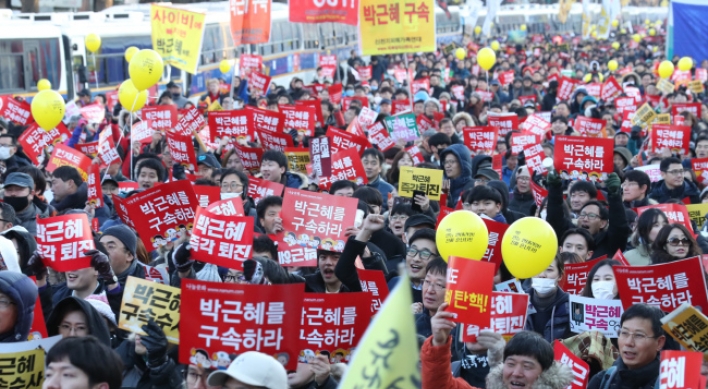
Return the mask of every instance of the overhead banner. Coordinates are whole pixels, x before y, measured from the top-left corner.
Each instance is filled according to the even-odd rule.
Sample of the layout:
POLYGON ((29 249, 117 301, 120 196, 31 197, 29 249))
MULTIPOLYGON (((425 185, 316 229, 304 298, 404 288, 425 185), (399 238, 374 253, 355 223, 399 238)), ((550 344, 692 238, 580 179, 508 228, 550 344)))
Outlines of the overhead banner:
POLYGON ((289 18, 289 22, 306 23, 325 23, 329 22, 346 24, 354 26, 358 25, 358 18, 359 0, 291 0, 289 3, 290 7, 289 18))
POLYGON ((408 0, 362 0, 359 13, 359 27, 360 47, 362 55, 375 55, 420 52, 432 52, 436 50, 436 36, 434 8, 435 4, 433 0, 423 0, 419 2, 408 0))
POLYGON ((266 43, 270 40, 271 20, 271 1, 255 0, 229 0, 230 20, 230 26, 234 45, 266 43))
POLYGON ((186 10, 152 4, 151 9, 152 46, 161 56, 164 62, 192 74, 196 74, 202 46, 204 30, 205 14, 186 10))

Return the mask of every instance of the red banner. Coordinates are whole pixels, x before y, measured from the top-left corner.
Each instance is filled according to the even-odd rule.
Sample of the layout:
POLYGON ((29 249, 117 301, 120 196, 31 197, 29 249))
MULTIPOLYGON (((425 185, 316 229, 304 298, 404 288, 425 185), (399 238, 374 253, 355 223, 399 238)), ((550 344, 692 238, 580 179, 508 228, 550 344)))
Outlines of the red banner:
POLYGON ((686 206, 682 204, 669 203, 665 204, 655 204, 637 208, 636 211, 638 217, 647 210, 653 208, 661 210, 664 213, 668 220, 669 224, 673 224, 676 223, 684 225, 689 231, 693 232, 693 228, 691 223, 691 219, 688 213, 686 206))
POLYGON ((590 180, 595 179, 600 180, 602 173, 612 173, 614 166, 613 159, 614 139, 591 138, 572 136, 557 136, 554 155, 554 165, 556 170, 567 173, 573 178, 582 178, 590 180))
POLYGON ((284 132, 284 125, 285 117, 282 113, 254 107, 248 106, 244 109, 250 112, 254 129, 258 131, 262 131, 272 133, 276 133, 280 134, 284 132))
POLYGON ((331 176, 332 172, 332 155, 330 146, 329 137, 325 136, 325 137, 310 138, 310 154, 314 173, 316 177, 324 177, 331 176))
POLYGON ((560 100, 569 100, 574 90, 576 85, 581 81, 575 80, 565 76, 562 76, 560 79, 558 88, 557 97, 560 100))
POLYGON ((262 179, 254 177, 249 177, 248 195, 254 202, 256 205, 262 199, 269 196, 282 196, 284 185, 267 180, 262 179))
POLYGON ((705 172, 708 171, 708 158, 691 158, 692 169, 696 175, 699 182, 705 184, 708 180, 708 173, 705 172))
POLYGON ((491 292, 490 307, 490 319, 489 324, 482 327, 478 325, 464 325, 464 332, 462 336, 463 342, 476 342, 480 331, 483 330, 490 330, 503 336, 508 340, 516 334, 524 330, 526 321, 527 309, 529 305, 529 295, 525 293, 491 292))
POLYGON ((288 105, 280 105, 278 109, 284 114, 285 120, 284 128, 289 129, 294 129, 307 136, 312 136, 315 128, 315 110, 311 107, 288 105))
POLYGON ((627 111, 630 112, 636 112, 637 106, 635 99, 632 97, 625 97, 621 98, 616 98, 615 103, 618 113, 622 114, 627 111))
POLYGON ((231 269, 242 269, 244 261, 251 257, 253 237, 254 218, 249 216, 218 215, 203 208, 197 208, 194 225, 190 237, 191 255, 194 259, 204 262, 231 269))
POLYGON ((306 236, 306 245, 313 247, 317 244, 318 249, 341 252, 346 241, 344 234, 346 227, 354 225, 358 200, 351 198, 286 188, 283 199, 282 212, 283 226, 286 236, 291 235, 292 238, 304 241, 306 236))
POLYGON ((368 82, 372 77, 372 67, 370 66, 360 66, 356 68, 356 70, 359 75, 359 79, 363 82, 368 82))
POLYGON ((24 126, 33 121, 30 104, 25 101, 18 101, 9 95, 4 96, 0 96, 0 117, 2 117, 9 121, 18 123, 24 126))
POLYGON ((37 218, 37 249, 46 265, 59 272, 66 272, 90 267, 91 257, 84 256, 84 252, 95 249, 93 237, 86 214, 74 214, 43 218, 37 218))
POLYGON ((258 147, 256 148, 238 145, 239 144, 234 145, 235 152, 238 156, 241 162, 245 169, 249 171, 253 174, 260 170, 260 165, 264 151, 263 149, 258 147))
POLYGON ((372 125, 368 129, 369 142, 378 146, 379 150, 384 152, 395 146, 395 143, 391 137, 385 125, 381 122, 377 122, 372 125))
POLYGON ((601 92, 602 84, 598 83, 590 83, 583 86, 588 91, 588 95, 599 99, 600 97, 601 92))
POLYGON ((407 100, 393 100, 392 103, 391 111, 391 115, 395 116, 397 114, 411 111, 411 103, 409 99, 405 99, 407 100))
POLYGON ((160 130, 169 131, 177 125, 178 119, 178 114, 176 106, 172 105, 161 105, 157 106, 152 106, 141 108, 141 116, 142 120, 150 120, 153 129, 160 130))
POLYGON ((482 218, 488 230, 488 246, 486 251, 481 260, 495 264, 495 275, 498 270, 502 262, 501 245, 501 240, 509 226, 508 224, 497 222, 486 218, 482 218))
POLYGON ((121 159, 115 146, 114 141, 112 136, 112 132, 110 128, 106 128, 99 134, 98 149, 98 157, 100 161, 100 166, 105 167, 109 166, 115 162, 120 162, 121 159))
POLYGON ((455 313, 458 321, 465 324, 483 326, 489 324, 491 312, 489 298, 493 289, 493 280, 495 273, 495 264, 472 259, 450 256, 449 258, 445 298, 445 302, 450 303, 447 311, 455 313))
POLYGON ((158 185, 130 197, 123 202, 128 220, 127 224, 133 227, 145 245, 150 251, 177 239, 179 231, 186 231, 190 230, 194 221, 195 211, 198 203, 191 184, 187 181, 181 180, 158 185))
POLYGON ((303 312, 299 327, 300 331, 300 350, 320 351, 327 350, 335 362, 341 362, 353 352, 367 328, 372 316, 370 305, 371 293, 361 292, 352 293, 305 293, 303 305, 303 312))
MULTIPOLYGON (((234 45, 251 44, 268 43, 270 39, 271 19, 271 1, 265 1, 251 2, 247 0, 229 0, 230 20, 230 28, 234 45)), ((242 53, 241 61, 244 55, 242 53)), ((241 73, 242 77, 245 74, 241 73)))
POLYGON ((360 157, 362 155, 366 148, 370 147, 366 138, 363 138, 347 132, 345 132, 329 126, 326 133, 326 136, 331 139, 330 149, 332 154, 335 154, 342 150, 354 149, 360 157))
POLYGON ((93 103, 80 108, 80 112, 82 117, 88 121, 86 122, 93 124, 97 124, 103 122, 105 118, 105 107, 97 103, 93 103))
POLYGON ((148 121, 140 121, 132 125, 131 134, 131 139, 134 141, 138 141, 144 143, 150 143, 152 135, 155 131, 151 126, 151 123, 148 121))
POLYGON ((606 120, 599 119, 595 119, 579 115, 576 117, 573 128, 581 134, 581 136, 593 138, 607 138, 607 136, 605 128, 607 124, 606 120))
POLYGON ((577 356, 560 341, 557 340, 553 342, 554 354, 554 360, 561 364, 566 365, 572 370, 574 376, 571 384, 565 389, 583 389, 587 388, 588 382, 590 375, 590 370, 587 363, 577 356))
POLYGON ((426 92, 430 90, 430 82, 428 77, 418 79, 412 81, 411 84, 412 93, 415 95, 421 89, 426 91, 426 92))
POLYGON ((350 106, 352 102, 352 101, 356 100, 360 102, 362 107, 367 107, 369 106, 369 102, 367 97, 354 96, 352 97, 343 97, 342 100, 342 111, 346 111, 350 106))
POLYGON ((679 114, 684 111, 687 111, 694 115, 694 117, 701 118, 701 103, 672 103, 672 116, 680 115, 679 114))
POLYGON ((291 135, 281 132, 274 132, 260 131, 259 129, 256 133, 260 142, 265 150, 276 150, 280 151, 284 153, 286 148, 290 148, 294 147, 293 139, 291 135))
POLYGON ((524 153, 526 165, 530 170, 531 176, 534 173, 543 174, 548 173, 543 165, 543 161, 546 157, 545 153, 541 144, 541 143, 532 145, 528 145, 523 149, 524 153))
MULTIPOLYGON (((215 215, 220 216, 244 216, 243 202, 240 197, 233 197, 222 200, 218 200, 219 197, 217 195, 217 199, 204 208, 208 211, 215 215)), ((194 188, 200 187, 198 185, 194 185, 194 188)), ((194 193, 197 193, 196 188, 194 193)))
POLYGON ((84 181, 86 181, 88 177, 88 169, 91 163, 91 159, 79 151, 62 144, 56 144, 46 167, 47 172, 52 172, 59 167, 64 166, 70 166, 76 168, 84 181))
POLYGON ((279 264, 284 267, 316 267, 318 262, 316 242, 310 242, 308 235, 303 235, 301 240, 292 233, 283 235, 282 240, 277 240, 278 258, 279 264))
POLYGON ((189 136, 191 137, 193 133, 198 131, 206 124, 203 116, 196 108, 192 107, 185 112, 183 116, 178 119, 177 123, 174 127, 174 132, 184 136, 189 136))
POLYGON ((196 156, 194 149, 191 135, 181 135, 180 133, 172 132, 167 132, 166 135, 168 147, 173 163, 177 163, 192 171, 196 170, 197 165, 196 156))
POLYGON ((658 388, 683 389, 705 388, 705 377, 701 376, 702 365, 703 361, 703 354, 695 351, 684 351, 666 350, 661 352, 661 356, 659 382, 658 388), (703 382, 703 385, 698 384, 703 382))
POLYGON ((558 285, 569 294, 577 295, 581 294, 587 283, 587 275, 596 263, 597 263, 604 258, 597 258, 586 262, 570 264, 571 263, 565 265, 565 276, 558 285))
POLYGON ((371 312, 374 313, 378 312, 389 293, 389 290, 383 272, 379 270, 366 270, 357 268, 357 272, 361 287, 363 292, 370 292, 371 298, 371 312))
POLYGON ((547 120, 543 118, 536 114, 528 116, 525 121, 521 123, 520 128, 523 132, 527 132, 531 133, 540 137, 544 136, 551 128, 551 123, 547 120))
POLYGON ((222 111, 208 111, 208 123, 212 141, 218 138, 229 137, 239 140, 244 140, 248 142, 252 142, 254 138, 252 120, 247 110, 226 110, 222 111))
POLYGON ((619 293, 624 309, 628 309, 632 304, 643 303, 653 305, 668 313, 673 311, 685 302, 698 307, 708 307, 708 301, 706 294, 706 284, 703 271, 699 257, 693 257, 688 259, 674 261, 669 263, 646 266, 615 266, 613 270, 617 284, 619 293))
POLYGON ((514 70, 510 70, 503 72, 499 73, 498 79, 500 83, 504 86, 512 84, 512 83, 514 79, 514 70))
POLYGON ((18 139, 19 144, 21 145, 24 153, 31 159, 34 164, 39 165, 43 162, 44 158, 43 152, 45 151, 47 146, 62 142, 71 137, 71 133, 61 121, 58 126, 50 131, 46 131, 35 124, 30 124, 28 128, 22 132, 18 139))
POLYGON ((504 138, 508 132, 510 132, 519 128, 519 119, 517 115, 513 113, 501 114, 494 114, 490 112, 488 116, 488 126, 497 127, 498 131, 499 138, 504 138))
POLYGON ((600 94, 600 99, 607 101, 611 101, 617 97, 622 94, 622 88, 618 81, 614 77, 613 75, 606 79, 606 80, 602 86, 600 94))
POLYGON ((353 149, 346 149, 332 154, 332 177, 320 177, 319 184, 320 190, 328 190, 331 186, 332 182, 339 180, 347 180, 355 182, 358 185, 364 185, 368 183, 364 168, 358 153, 353 149))
POLYGON ((83 154, 91 158, 93 158, 97 155, 99 142, 97 141, 93 141, 95 142, 85 143, 78 143, 74 145, 74 148, 79 151, 83 154))
POLYGON ((413 166, 416 166, 420 164, 425 162, 422 152, 418 146, 416 144, 405 149, 409 156, 412 160, 413 166))
POLYGON ((653 124, 651 134, 652 151, 657 152, 667 148, 673 152, 685 155, 689 154, 689 143, 691 139, 691 127, 682 125, 653 124))
POLYGON ((295 370, 300 346, 298 326, 293 324, 300 321, 305 296, 303 284, 269 285, 249 285, 226 283, 216 283, 186 279, 182 280, 181 317, 190 319, 180 321, 180 333, 186 335, 180 337, 179 363, 200 365, 211 368, 212 362, 209 358, 219 352, 230 353, 243 353, 247 351, 259 351, 276 357, 285 363, 287 370, 295 370))
POLYGON ((520 153, 528 146, 539 144, 541 144, 541 137, 537 135, 529 133, 523 133, 513 132, 511 138, 511 145, 512 155, 517 155, 520 153))
POLYGON ((98 208, 106 204, 104 204, 101 182, 100 169, 98 164, 92 163, 89 168, 88 173, 87 188, 87 200, 89 204, 94 204, 98 208))

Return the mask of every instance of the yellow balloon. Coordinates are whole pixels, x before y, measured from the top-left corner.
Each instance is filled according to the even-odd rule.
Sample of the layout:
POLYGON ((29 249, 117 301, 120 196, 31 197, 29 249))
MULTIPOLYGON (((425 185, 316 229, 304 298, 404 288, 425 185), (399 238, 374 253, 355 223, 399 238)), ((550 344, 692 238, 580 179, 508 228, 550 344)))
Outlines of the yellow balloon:
POLYGON ((125 50, 124 57, 129 64, 132 58, 140 49, 134 46, 130 46, 125 50))
POLYGON ((520 27, 520 30, 523 31, 527 31, 527 27, 526 24, 522 24, 520 27))
POLYGON ((693 60, 689 57, 683 57, 678 61, 678 66, 679 70, 684 71, 689 71, 693 66, 693 60))
POLYGON ((31 105, 31 112, 34 119, 41 128, 47 131, 53 130, 62 120, 65 114, 65 102, 61 95, 57 92, 50 89, 41 90, 32 100, 31 105))
POLYGON ((583 77, 583 81, 586 83, 589 83, 591 81, 592 75, 589 73, 587 74, 583 77))
POLYGON ((658 73, 661 78, 668 79, 673 74, 674 70, 674 66, 672 62, 667 60, 661 62, 658 68, 658 73))
POLYGON ((501 248, 504 263, 512 275, 519 279, 526 279, 536 276, 546 269, 554 260, 558 247, 558 239, 553 229, 548 222, 540 218, 534 217, 525 217, 518 220, 509 226, 502 239, 501 248))
POLYGON ((619 24, 619 21, 615 19, 616 20, 612 20, 611 25, 613 28, 617 28, 619 24))
POLYGON ((477 61, 480 66, 485 70, 489 71, 494 64, 495 64, 496 60, 496 56, 494 52, 491 48, 486 47, 482 49, 477 53, 477 61))
POLYGON ((668 0, 662 0, 660 3, 660 7, 668 7, 668 0))
POLYGON ((597 38, 597 33, 596 31, 592 31, 591 33, 591 37, 595 39, 597 38))
POLYGON ((649 29, 649 35, 651 36, 655 36, 656 34, 656 30, 654 28, 650 28, 652 29, 649 29))
POLYGON ((658 51, 658 47, 657 46, 653 46, 652 49, 653 52, 657 52, 658 51))
POLYGON ((462 48, 459 48, 455 50, 455 55, 458 60, 463 60, 466 58, 467 54, 466 50, 462 48))
POLYGON ((607 65, 607 66, 610 71, 614 71, 617 70, 618 66, 618 62, 615 60, 610 60, 607 65))
POLYGON ((500 47, 500 45, 498 41, 495 40, 490 43, 491 50, 498 51, 500 47))
POLYGON ((620 47, 620 43, 618 42, 614 42, 612 43, 612 47, 614 50, 618 50, 620 47))
POLYGON ((228 73, 231 69, 231 65, 229 61, 227 60, 222 60, 219 65, 219 68, 222 73, 228 73))
POLYGON ((482 30, 482 27, 480 26, 476 26, 474 29, 474 33, 477 35, 481 34, 482 30))
POLYGON ((655 25, 656 28, 661 28, 663 24, 661 20, 657 20, 654 25, 655 25))
POLYGON ((160 79, 162 75, 164 66, 162 59, 158 53, 150 49, 144 49, 136 53, 131 60, 129 66, 129 70, 130 78, 137 89, 141 91, 149 88, 156 84, 160 79))
POLYGON ((40 91, 47 90, 51 89, 51 84, 49 80, 45 79, 40 79, 37 84, 37 89, 40 91))
POLYGON ((88 51, 93 53, 97 52, 100 48, 101 44, 101 39, 97 34, 91 33, 92 34, 88 34, 85 38, 85 46, 88 51))
POLYGON ((120 86, 118 92, 118 97, 121 104, 124 109, 130 112, 135 112, 141 109, 146 104, 148 96, 147 90, 138 91, 138 90, 133 83, 133 81, 129 79, 124 81, 120 86))
POLYGON ((641 42, 642 38, 641 35, 637 34, 634 34, 632 37, 635 42, 637 43, 641 42))
POLYGON ((627 30, 623 28, 623 29, 620 30, 620 33, 624 35, 625 34, 627 33, 627 30))
POLYGON ((652 22, 648 19, 645 19, 645 25, 650 25, 651 23, 652 22))
POLYGON ((476 260, 480 260, 485 254, 488 244, 488 230, 486 225, 478 215, 470 211, 464 210, 459 210, 451 213, 442 219, 437 229, 436 236, 436 242, 439 253, 446 262, 450 256, 458 256, 476 260))

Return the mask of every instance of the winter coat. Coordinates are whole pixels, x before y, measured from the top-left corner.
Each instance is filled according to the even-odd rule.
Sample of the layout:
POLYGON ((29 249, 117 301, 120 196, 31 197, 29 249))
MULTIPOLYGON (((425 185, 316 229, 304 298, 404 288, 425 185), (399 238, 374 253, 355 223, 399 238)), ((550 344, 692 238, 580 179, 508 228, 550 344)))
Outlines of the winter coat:
POLYGON ((643 198, 644 199, 631 201, 623 202, 625 208, 630 209, 642 207, 657 204, 659 203, 657 201, 652 199, 647 196, 643 198))
POLYGON ((683 187, 673 189, 669 189, 665 184, 664 180, 657 182, 650 192, 649 197, 659 203, 665 203, 671 199, 683 200, 684 198, 689 197, 692 205, 700 203, 699 194, 700 192, 694 183, 686 180, 684 180, 683 187))
POLYGON ((49 206, 43 209, 39 206, 33 202, 32 202, 27 209, 23 211, 16 214, 16 218, 19 222, 19 225, 25 228, 31 235, 36 236, 37 232, 36 222, 37 216, 44 218, 49 216, 49 206))
POLYGON ((536 204, 533 196, 531 192, 525 193, 521 193, 515 188, 509 202, 508 209, 522 214, 525 216, 531 216, 531 211, 532 207, 536 204))
MULTIPOLYGON (((561 289, 557 287, 556 298, 552 305, 546 308, 551 310, 550 320, 546 323, 545 328, 541 329, 534 328, 533 322, 535 317, 538 313, 531 314, 527 315, 525 330, 532 331, 540 334, 550 343, 557 339, 564 339, 571 336, 570 327, 570 312, 568 298, 569 295, 561 289)), ((527 293, 529 294, 529 301, 533 303, 536 291, 530 288, 527 293)), ((538 312, 541 308, 535 307, 538 312)))
POLYGON ((286 185, 284 186, 288 188, 301 189, 307 189, 309 182, 308 178, 304 174, 297 172, 287 171, 281 178, 281 184, 286 185))
POLYGON ((0 272, 0 292, 8 296, 15 305, 17 309, 17 318, 14 324, 12 331, 0 334, 0 343, 5 343, 26 341, 29 335, 34 316, 35 303, 38 295, 38 289, 34 282, 24 274, 17 272, 6 270, 0 272))
POLYGON ((505 221, 496 220, 507 224, 511 224, 517 220, 522 218, 528 215, 508 208, 509 202, 509 190, 507 184, 500 180, 493 180, 486 184, 488 186, 495 189, 501 194, 502 204, 501 212, 500 213, 503 217, 505 221))
MULTIPOLYGON (((105 294, 108 301, 109 305, 114 313, 119 313, 122 302, 123 292, 122 287, 118 287, 112 290, 108 291, 100 280, 96 288, 92 294, 105 294)), ((73 296, 73 290, 70 290, 65 282, 52 287, 52 293, 53 311, 57 310, 60 303, 65 299, 73 296)), ((44 311, 45 317, 47 317, 48 312, 44 311)))
POLYGON ((176 365, 175 361, 168 357, 164 363, 158 366, 148 367, 144 357, 135 353, 135 345, 134 341, 125 341, 118 347, 115 350, 121 358, 124 370, 121 388, 152 389, 166 389, 179 388, 183 387, 184 379, 176 365))
POLYGON ((367 243, 356 240, 354 237, 350 237, 345 245, 344 249, 335 267, 335 275, 351 292, 361 292, 362 290, 355 263, 358 256, 361 258, 365 269, 374 270, 381 270, 385 275, 388 271, 381 251, 371 243, 367 243), (364 252, 367 245, 373 256, 364 257, 364 252))
POLYGON ((104 318, 101 315, 89 302, 77 297, 69 296, 58 302, 47 320, 47 329, 49 337, 59 335, 58 329, 67 312, 79 311, 83 312, 86 317, 88 330, 88 334, 93 336, 110 348, 111 344, 111 338, 109 330, 104 318))
POLYGON ((375 180, 369 182, 366 186, 372 187, 378 190, 382 196, 383 201, 382 208, 382 213, 388 209, 388 195, 395 189, 392 185, 385 181, 380 174, 375 180))
POLYGON ((653 389, 658 382, 658 378, 660 371, 660 355, 658 352, 656 358, 646 366, 637 369, 629 370, 620 357, 610 369, 602 371, 594 376, 589 382, 587 388, 590 389, 601 389, 601 384, 604 378, 610 370, 615 370, 609 386, 610 389, 653 389))
MULTIPOLYGON (((446 345, 436 347, 432 345, 432 338, 428 338, 421 349, 422 383, 422 388, 468 389, 474 389, 462 377, 454 378, 451 371, 451 357, 450 352, 451 337, 446 345)), ((570 367, 555 361, 550 368, 542 372, 538 379, 529 389, 563 389, 573 381, 573 373, 570 367)), ((491 368, 486 380, 486 389, 505 389, 502 378, 502 371, 503 365, 500 361, 491 368)))
MULTIPOLYGON (((440 160, 444 161, 447 154, 453 154, 459 162, 461 168, 461 172, 460 176, 454 179, 450 179, 450 188, 446 206, 454 208, 463 192, 474 187, 474 181, 472 177, 472 162, 469 149, 465 146, 461 144, 453 144, 440 152, 440 160)), ((445 179, 449 179, 446 174, 445 175, 445 179)))
POLYGON ((624 252, 623 254, 631 266, 645 266, 652 265, 651 256, 650 252, 646 246, 647 245, 640 244, 637 248, 624 252))

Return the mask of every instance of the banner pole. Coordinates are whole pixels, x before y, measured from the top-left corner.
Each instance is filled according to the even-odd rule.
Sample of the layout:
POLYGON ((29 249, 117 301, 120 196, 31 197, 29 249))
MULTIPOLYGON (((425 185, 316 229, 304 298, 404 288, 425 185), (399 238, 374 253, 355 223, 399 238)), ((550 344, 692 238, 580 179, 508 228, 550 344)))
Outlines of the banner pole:
POLYGON ((409 99, 410 106, 411 112, 413 112, 413 108, 415 103, 414 100, 412 89, 412 81, 409 74, 408 69, 408 64, 409 66, 407 55, 406 53, 403 54, 404 58, 405 72, 406 72, 407 86, 410 98, 409 99))

